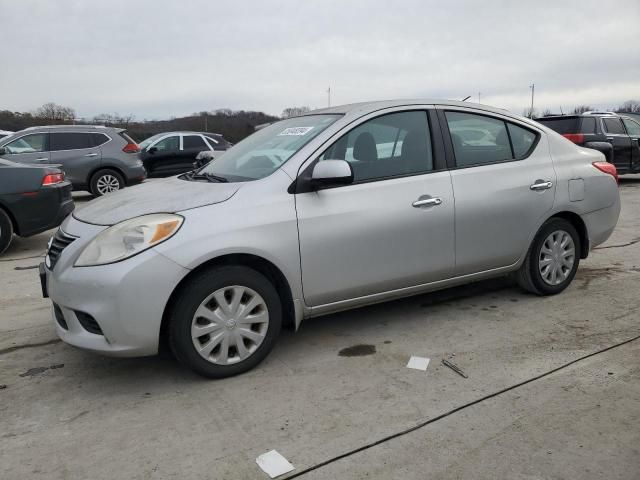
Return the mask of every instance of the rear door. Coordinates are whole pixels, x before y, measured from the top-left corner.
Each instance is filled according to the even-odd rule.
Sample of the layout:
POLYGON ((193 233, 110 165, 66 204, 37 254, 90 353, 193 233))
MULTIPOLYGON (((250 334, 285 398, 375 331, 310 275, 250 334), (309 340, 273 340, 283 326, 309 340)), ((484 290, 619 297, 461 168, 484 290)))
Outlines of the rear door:
POLYGON ((629 118, 623 117, 622 121, 623 121, 628 134, 631 140, 631 171, 640 171, 640 123, 634 120, 629 118))
POLYGON ((632 144, 631 139, 627 133, 620 117, 612 117, 601 117, 603 130, 606 135, 606 140, 613 145, 614 157, 614 165, 622 172, 627 172, 631 170, 632 150, 632 144))
POLYGON ((56 132, 50 133, 50 162, 54 164, 60 164, 65 172, 67 178, 74 186, 84 186, 88 184, 90 174, 101 166, 101 149, 95 145, 92 132, 56 132))
POLYGON ((545 136, 527 124, 519 124, 508 118, 469 109, 442 107, 439 114, 447 142, 455 202, 456 260, 455 275, 460 276, 504 267, 514 264, 527 251, 529 240, 537 227, 553 206, 556 184, 556 177, 545 136), (474 138, 468 138, 467 131, 479 131, 486 132, 481 144, 474 138))
POLYGON ((3 158, 20 163, 27 163, 44 164, 49 163, 48 140, 49 135, 46 133, 34 133, 24 135, 4 145, 6 153, 3 158))

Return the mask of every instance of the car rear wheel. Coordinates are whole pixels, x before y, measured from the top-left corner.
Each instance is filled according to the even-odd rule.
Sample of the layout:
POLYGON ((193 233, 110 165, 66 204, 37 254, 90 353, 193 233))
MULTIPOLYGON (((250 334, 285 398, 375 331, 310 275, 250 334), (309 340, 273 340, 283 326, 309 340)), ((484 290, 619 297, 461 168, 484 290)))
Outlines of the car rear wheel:
POLYGON ((13 234, 13 226, 11 220, 6 213, 0 208, 0 254, 2 254, 9 246, 12 240, 13 234))
POLYGON ((540 295, 549 295, 556 294, 564 290, 572 281, 577 271, 579 264, 581 247, 579 235, 571 223, 561 218, 553 218, 545 223, 538 232, 530 248, 525 261, 517 273, 516 277, 520 286, 530 292, 540 295))
POLYGON ((105 170, 100 170, 93 175, 90 182, 90 191, 95 196, 100 196, 122 189, 125 185, 124 180, 121 174, 111 169, 103 169, 105 170))
POLYGON ((246 372, 261 362, 273 348, 280 331, 282 320, 282 309, 277 291, 271 282, 259 272, 245 266, 225 266, 206 270, 192 279, 182 288, 170 313, 169 342, 173 352, 179 361, 201 375, 211 378, 222 378, 246 372))

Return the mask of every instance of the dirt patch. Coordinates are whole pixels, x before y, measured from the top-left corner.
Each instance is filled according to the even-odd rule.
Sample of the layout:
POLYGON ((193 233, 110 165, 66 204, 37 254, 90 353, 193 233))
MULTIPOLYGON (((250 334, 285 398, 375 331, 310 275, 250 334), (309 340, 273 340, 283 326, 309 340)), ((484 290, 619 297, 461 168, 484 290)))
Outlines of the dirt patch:
POLYGON ((609 279, 613 275, 617 273, 623 273, 627 270, 619 267, 581 267, 578 271, 575 278, 582 281, 582 283, 578 288, 585 291, 593 280, 601 278, 609 279))
POLYGON ((364 344, 360 344, 349 347, 340 350, 338 354, 339 356, 350 357, 364 356, 371 355, 376 353, 376 347, 373 345, 364 344))

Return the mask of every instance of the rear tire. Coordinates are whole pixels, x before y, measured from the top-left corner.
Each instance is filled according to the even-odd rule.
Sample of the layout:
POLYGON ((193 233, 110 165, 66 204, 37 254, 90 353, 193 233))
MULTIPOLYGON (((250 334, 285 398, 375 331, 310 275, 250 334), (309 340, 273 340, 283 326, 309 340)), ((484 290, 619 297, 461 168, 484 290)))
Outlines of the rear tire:
POLYGON ((223 378, 246 372, 260 363, 272 349, 280 332, 282 321, 282 308, 278 294, 273 284, 259 272, 244 266, 223 266, 205 270, 189 280, 179 293, 169 313, 169 344, 177 360, 202 376, 210 378, 223 378))
POLYGON ((124 180, 121 174, 114 170, 110 169, 103 169, 98 171, 91 177, 90 184, 90 191, 94 196, 98 197, 124 188, 125 184, 124 180))
POLYGON ((552 218, 541 227, 534 239, 523 264, 516 273, 516 279, 521 288, 527 291, 541 296, 557 294, 564 290, 571 283, 578 269, 581 249, 580 238, 576 230, 570 222, 561 218, 552 218))
POLYGON ((13 237, 13 226, 11 220, 6 213, 0 208, 0 255, 9 247, 13 237))

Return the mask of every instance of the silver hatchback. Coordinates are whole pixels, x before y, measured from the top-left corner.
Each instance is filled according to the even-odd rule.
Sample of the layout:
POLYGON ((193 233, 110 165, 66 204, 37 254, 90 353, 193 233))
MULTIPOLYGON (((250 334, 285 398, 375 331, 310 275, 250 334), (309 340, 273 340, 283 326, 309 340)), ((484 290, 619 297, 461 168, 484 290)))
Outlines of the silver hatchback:
POLYGON ((273 347, 282 326, 298 327, 303 319, 500 275, 513 274, 523 288, 537 295, 557 294, 568 286, 589 250, 607 239, 617 223, 620 207, 616 171, 599 152, 581 148, 536 122, 494 108, 460 102, 419 100, 366 103, 325 109, 275 123, 256 132, 198 171, 125 190, 96 201, 66 219, 53 239, 40 277, 51 298, 57 333, 66 343, 104 354, 126 356, 155 354, 163 336, 181 362, 207 377, 223 377, 243 372, 258 364, 273 347))

